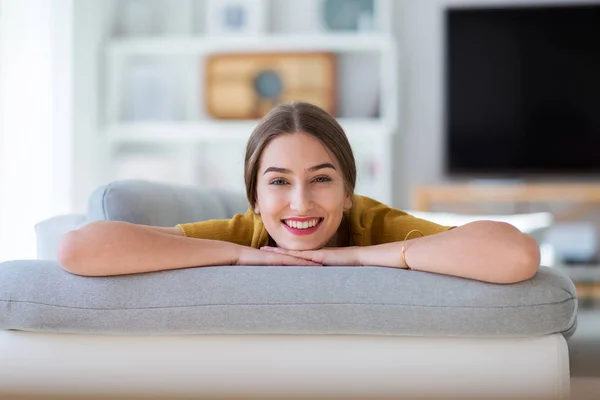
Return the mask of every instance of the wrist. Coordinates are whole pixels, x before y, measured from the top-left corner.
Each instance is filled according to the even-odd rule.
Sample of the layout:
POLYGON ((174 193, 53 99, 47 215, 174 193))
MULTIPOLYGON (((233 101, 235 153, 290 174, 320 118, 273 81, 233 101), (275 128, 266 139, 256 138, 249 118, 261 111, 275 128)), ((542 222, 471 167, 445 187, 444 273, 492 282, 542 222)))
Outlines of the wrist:
POLYGON ((245 248, 246 246, 239 245, 234 243, 227 242, 223 242, 224 246, 224 250, 225 254, 229 254, 231 256, 228 260, 230 265, 240 265, 240 260, 244 260, 244 252, 249 248, 245 248))
POLYGON ((356 265, 361 266, 366 266, 373 265, 369 260, 369 248, 372 246, 353 246, 352 249, 354 253, 354 260, 356 260, 356 265))
POLYGON ((417 229, 413 229, 407 233, 405 238, 404 239, 401 244, 401 260, 402 266, 401 268, 410 270, 413 269, 409 264, 406 259, 406 255, 407 245, 413 240, 408 240, 408 239, 412 232, 416 233, 422 237, 424 236, 422 232, 417 229))
POLYGON ((394 243, 387 243, 385 244, 373 245, 369 246, 357 247, 358 261, 360 266, 376 266, 400 268, 406 268, 402 265, 399 265, 403 262, 397 260, 401 257, 394 257, 399 252, 394 243))

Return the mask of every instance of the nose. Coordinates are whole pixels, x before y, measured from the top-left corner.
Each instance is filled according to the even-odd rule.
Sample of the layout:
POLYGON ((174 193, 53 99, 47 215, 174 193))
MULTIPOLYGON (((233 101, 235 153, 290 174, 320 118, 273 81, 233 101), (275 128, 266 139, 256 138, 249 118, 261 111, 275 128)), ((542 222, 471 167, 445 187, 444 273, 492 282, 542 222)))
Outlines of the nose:
POLYGON ((312 195, 310 191, 306 186, 302 185, 298 185, 292 192, 290 202, 290 208, 297 213, 301 215, 306 214, 312 209, 313 205, 312 195))

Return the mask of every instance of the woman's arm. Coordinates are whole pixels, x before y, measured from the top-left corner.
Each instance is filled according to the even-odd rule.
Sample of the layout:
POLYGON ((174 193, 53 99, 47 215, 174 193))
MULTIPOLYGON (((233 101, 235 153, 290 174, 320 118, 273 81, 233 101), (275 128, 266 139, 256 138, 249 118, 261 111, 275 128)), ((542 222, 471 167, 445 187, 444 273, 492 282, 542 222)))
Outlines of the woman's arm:
POLYGON ((220 263, 225 264, 232 264, 234 260, 233 244, 224 242, 209 244, 197 239, 186 238, 176 233, 177 227, 153 229, 149 227, 124 222, 110 221, 103 221, 89 224, 79 229, 69 232, 61 239, 58 255, 58 259, 64 269, 75 274, 91 276, 103 276, 154 271, 220 263))
POLYGON ((463 225, 442 233, 407 240, 405 244, 405 264, 401 256, 403 241, 359 248, 361 261, 365 265, 377 265, 404 268, 408 265, 410 269, 457 276, 495 283, 514 283, 528 279, 534 275, 538 269, 540 261, 540 249, 534 238, 521 232, 515 227, 507 223, 490 221, 477 221, 463 225))
POLYGON ((92 223, 66 234, 61 240, 58 253, 58 260, 65 270, 78 275, 93 276, 103 276, 129 274, 192 267, 219 265, 316 265, 315 263, 285 255, 266 254, 256 249, 224 241, 184 237, 178 227, 160 228, 115 221, 103 221, 92 223))
POLYGON ((536 273, 540 262, 540 250, 535 240, 508 223, 488 221, 476 221, 444 232, 408 240, 405 244, 406 265, 401 256, 403 241, 370 246, 360 246, 340 248, 327 248, 309 251, 296 251, 270 247, 263 247, 266 251, 300 257, 325 265, 344 265, 382 266, 400 268, 407 268, 407 263, 411 269, 455 276, 495 283, 514 283, 528 279, 536 273))

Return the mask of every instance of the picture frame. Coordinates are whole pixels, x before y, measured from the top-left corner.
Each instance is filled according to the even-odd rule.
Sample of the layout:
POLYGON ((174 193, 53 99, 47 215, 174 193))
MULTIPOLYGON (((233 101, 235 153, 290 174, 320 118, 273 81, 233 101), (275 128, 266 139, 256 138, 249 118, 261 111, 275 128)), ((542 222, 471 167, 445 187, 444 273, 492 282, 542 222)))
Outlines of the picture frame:
POLYGON ((266 33, 266 0, 206 0, 206 20, 207 34, 211 36, 237 36, 260 35, 266 33))

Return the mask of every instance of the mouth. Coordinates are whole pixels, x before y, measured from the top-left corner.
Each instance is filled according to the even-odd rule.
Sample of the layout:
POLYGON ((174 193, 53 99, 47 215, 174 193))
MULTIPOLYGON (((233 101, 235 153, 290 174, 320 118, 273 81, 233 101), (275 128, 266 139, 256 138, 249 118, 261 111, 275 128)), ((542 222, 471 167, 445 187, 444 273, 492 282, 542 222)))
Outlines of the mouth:
POLYGON ((281 220, 284 227, 291 233, 295 235, 308 235, 314 233, 320 226, 324 219, 325 218, 314 218, 301 221, 297 220, 281 220))

